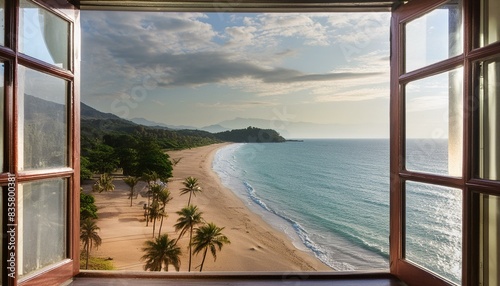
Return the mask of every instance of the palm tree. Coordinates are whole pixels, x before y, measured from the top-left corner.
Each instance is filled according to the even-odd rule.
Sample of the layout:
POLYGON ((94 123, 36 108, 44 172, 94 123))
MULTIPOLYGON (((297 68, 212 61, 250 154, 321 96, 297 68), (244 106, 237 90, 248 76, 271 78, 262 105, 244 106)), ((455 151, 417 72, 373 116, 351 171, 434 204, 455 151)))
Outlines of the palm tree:
POLYGON ((158 236, 160 236, 163 222, 164 218, 168 217, 167 216, 166 211, 166 204, 170 201, 172 200, 171 194, 169 190, 165 188, 158 194, 158 201, 162 204, 161 211, 162 213, 158 236))
POLYGON ((196 193, 198 192, 201 192, 202 190, 198 183, 198 179, 190 176, 191 177, 184 178, 186 179, 182 182, 185 187, 181 189, 181 195, 183 195, 189 193, 188 206, 190 205, 191 197, 193 193, 196 197, 196 193))
POLYGON ((160 192, 162 192, 165 188, 165 186, 163 184, 154 182, 150 187, 150 193, 152 194, 153 202, 153 203, 158 200, 158 196, 160 192))
POLYGON ((113 177, 107 173, 105 173, 100 176, 100 177, 95 183, 92 190, 95 192, 96 191, 100 193, 104 191, 112 191, 116 188, 115 187, 113 183, 113 177))
POLYGON ((142 175, 141 180, 146 182, 149 185, 147 186, 151 186, 151 184, 156 182, 159 178, 159 176, 156 172, 152 171, 153 172, 145 173, 142 175))
POLYGON ((176 271, 179 271, 180 265, 180 261, 181 249, 176 244, 174 239, 169 239, 167 233, 158 237, 154 240, 149 240, 145 242, 145 247, 141 249, 146 252, 141 258, 141 260, 145 260, 144 270, 161 271, 163 264, 164 266, 164 270, 168 271, 169 264, 172 264, 175 268, 176 271))
POLYGON ((123 179, 126 184, 130 187, 130 205, 131 207, 133 202, 134 188, 137 183, 138 183, 139 179, 138 177, 129 176, 123 179))
POLYGON ((224 227, 220 228, 213 223, 209 223, 200 227, 195 230, 195 234, 193 238, 194 254, 196 254, 203 251, 203 258, 200 267, 200 271, 201 273, 204 264, 207 252, 209 247, 215 262, 217 248, 221 251, 223 244, 230 244, 229 239, 224 235, 220 232, 224 229, 224 227))
MULTIPOLYGON (((145 173, 141 176, 141 180, 146 182, 148 186, 148 190, 147 193, 148 201, 147 206, 149 209, 150 203, 150 196, 152 192, 151 189, 151 182, 156 182, 158 179, 158 175, 157 173, 153 171, 154 172, 145 173)), ((148 226, 149 219, 149 215, 146 211, 146 226, 148 226)))
POLYGON ((189 205, 176 213, 179 215, 177 222, 174 226, 176 231, 181 230, 177 241, 189 230, 189 262, 188 271, 189 273, 191 268, 192 246, 192 234, 194 226, 202 223, 202 212, 199 212, 197 206, 189 205))
POLYGON ((102 240, 101 239, 97 232, 100 228, 96 224, 94 220, 90 218, 86 218, 88 219, 83 220, 80 227, 80 239, 83 243, 83 246, 86 253, 86 265, 85 269, 88 269, 88 264, 90 252, 94 244, 96 248, 101 245, 102 240))
POLYGON ((150 207, 149 208, 149 218, 153 223, 153 238, 155 234, 156 220, 158 220, 162 214, 161 215, 161 210, 158 203, 159 202, 153 201, 150 207))

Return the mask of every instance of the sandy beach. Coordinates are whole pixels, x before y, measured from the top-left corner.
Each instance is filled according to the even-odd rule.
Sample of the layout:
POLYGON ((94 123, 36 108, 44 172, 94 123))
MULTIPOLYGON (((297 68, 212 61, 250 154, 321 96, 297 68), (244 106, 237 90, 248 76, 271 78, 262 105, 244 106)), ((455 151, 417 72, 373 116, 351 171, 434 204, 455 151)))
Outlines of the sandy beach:
MULTIPOLYGON (((180 196, 183 179, 189 176, 197 177, 203 192, 192 198, 192 204, 197 205, 206 221, 226 228, 222 231, 232 243, 224 246, 221 252, 217 252, 216 262, 209 253, 204 265, 203 271, 273 271, 281 272, 292 271, 330 271, 333 270, 320 261, 310 252, 301 251, 294 247, 286 235, 270 226, 259 216, 249 210, 246 205, 229 190, 223 186, 211 167, 213 157, 217 149, 225 145, 225 143, 184 150, 169 152, 171 159, 182 158, 173 170, 173 176, 167 184, 173 198, 167 205, 168 218, 164 220, 162 231, 174 239, 178 236, 173 227, 178 217, 175 212, 186 206, 189 195, 180 196)), ((102 244, 99 249, 92 252, 93 256, 111 258, 116 269, 121 270, 142 270, 143 262, 139 259, 143 254, 141 249, 145 241, 152 238, 152 222, 146 227, 143 206, 147 201, 145 183, 140 181, 135 190, 141 192, 130 207, 129 188, 121 179, 115 178, 115 191, 104 193, 94 193, 99 217, 98 222, 102 244)), ((180 271, 187 271, 188 263, 188 235, 179 241, 182 252, 180 271)), ((202 259, 202 254, 193 256, 192 271, 197 271, 202 259)), ((86 193, 91 189, 91 183, 83 186, 86 193)))

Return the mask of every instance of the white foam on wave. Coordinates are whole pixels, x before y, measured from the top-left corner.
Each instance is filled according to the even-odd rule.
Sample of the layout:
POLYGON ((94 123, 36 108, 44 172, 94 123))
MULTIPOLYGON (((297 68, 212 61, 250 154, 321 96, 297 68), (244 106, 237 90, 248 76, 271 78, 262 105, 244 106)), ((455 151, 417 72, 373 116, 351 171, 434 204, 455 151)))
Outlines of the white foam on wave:
POLYGON ((232 144, 218 150, 215 155, 212 165, 213 170, 217 173, 220 178, 222 183, 244 201, 253 212, 259 215, 274 228, 283 232, 288 236, 295 247, 300 250, 312 252, 317 258, 327 265, 336 270, 351 270, 352 266, 341 263, 337 263, 329 258, 327 253, 311 239, 306 229, 297 222, 283 214, 279 213, 268 206, 257 194, 257 192, 251 184, 245 181, 244 177, 247 171, 237 167, 235 152, 246 144, 232 144))

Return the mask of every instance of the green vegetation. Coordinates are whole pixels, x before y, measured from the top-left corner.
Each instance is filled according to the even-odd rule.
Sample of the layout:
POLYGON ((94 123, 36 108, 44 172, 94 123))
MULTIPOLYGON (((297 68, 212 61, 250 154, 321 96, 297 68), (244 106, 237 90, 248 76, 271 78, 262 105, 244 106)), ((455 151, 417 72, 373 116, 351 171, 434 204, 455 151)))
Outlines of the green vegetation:
POLYGON ((88 180, 92 178, 93 173, 91 169, 90 168, 91 164, 89 160, 86 157, 82 156, 80 158, 80 176, 81 180, 88 180))
POLYGON ((262 129, 254 127, 248 127, 245 129, 240 129, 222 132, 215 134, 217 138, 223 141, 235 142, 246 143, 277 143, 287 141, 274 130, 270 129, 262 129))
POLYGON ((95 201, 94 197, 90 194, 85 194, 81 189, 80 194, 80 217, 81 221, 83 221, 88 218, 94 219, 98 219, 97 212, 97 206, 95 205, 95 201))
POLYGON ((180 265, 180 258, 181 252, 180 247, 176 246, 176 241, 173 239, 169 239, 167 234, 165 234, 160 236, 153 240, 149 240, 145 242, 145 246, 142 250, 146 253, 141 259, 146 261, 146 264, 144 266, 144 270, 161 271, 162 267, 167 271, 170 263, 175 267, 176 271, 179 271, 180 265))
POLYGON ((179 237, 178 237, 177 241, 187 232, 189 231, 189 259, 188 272, 192 271, 191 270, 192 246, 192 235, 194 226, 202 224, 202 213, 198 210, 197 206, 189 205, 176 213, 179 215, 177 222, 174 226, 176 231, 180 231, 179 237))
MULTIPOLYGON (((120 149, 118 153, 122 154, 126 153, 124 149, 130 149, 127 151, 138 150, 134 147, 141 138, 147 138, 154 141, 161 149, 167 149, 174 150, 192 148, 222 142, 212 134, 208 132, 196 130, 171 130, 159 127, 149 127, 137 124, 112 114, 100 112, 82 103, 81 106, 81 141, 82 153, 85 156, 99 144, 105 144, 120 149), (113 136, 120 141, 109 140, 113 138, 104 138, 107 136, 113 136)), ((125 157, 121 156, 116 158, 122 159, 125 157)), ((126 162, 119 162, 122 165, 126 162)))
MULTIPOLYGON (((86 269, 91 270, 113 270, 115 269, 113 263, 111 262, 113 261, 108 258, 94 257, 90 257, 88 260, 88 265, 86 269)), ((80 258, 80 265, 83 265, 87 263, 86 257, 85 256, 83 252, 80 258)))
POLYGON ((158 201, 161 205, 160 213, 161 212, 162 213, 161 217, 161 221, 159 229, 158 236, 162 235, 161 234, 161 231, 164 219, 165 218, 167 217, 166 208, 167 203, 172 200, 171 194, 169 190, 165 188, 164 188, 162 189, 161 189, 157 196, 158 200, 158 201))
MULTIPOLYGON (((224 227, 219 227, 212 223, 205 223, 202 215, 197 206, 191 205, 189 200, 187 206, 177 212, 178 217, 177 222, 174 226, 175 230, 180 232, 177 239, 169 239, 167 234, 161 234, 161 229, 163 224, 163 220, 167 217, 166 210, 167 203, 172 200, 171 193, 162 182, 158 183, 158 176, 154 171, 144 175, 141 179, 148 183, 149 192, 152 199, 151 205, 148 201, 146 222, 153 221, 153 239, 145 242, 145 247, 142 249, 145 253, 141 259, 146 261, 143 269, 153 271, 161 271, 162 267, 166 272, 170 264, 174 266, 177 271, 179 271, 181 251, 177 243, 186 233, 189 233, 189 241, 188 245, 189 253, 188 271, 191 271, 193 248, 195 255, 203 251, 203 259, 199 269, 201 273, 205 262, 206 256, 209 248, 215 262, 217 250, 221 250, 224 244, 230 244, 229 238, 222 234, 224 227), (156 220, 160 220, 160 224, 158 234, 155 239, 156 220), (193 230, 195 233, 193 237, 193 230)), ((183 181, 184 187, 181 191, 181 195, 189 193, 191 194, 201 190, 198 179, 193 177, 188 177, 183 181)))
POLYGON ((215 262, 216 258, 217 247, 220 252, 224 244, 230 244, 229 240, 226 236, 221 233, 224 227, 220 228, 213 223, 209 223, 200 227, 195 230, 195 235, 193 238, 192 244, 194 247, 194 255, 202 251, 203 251, 203 257, 202 262, 200 266, 200 272, 202 271, 208 249, 210 249, 211 253, 214 258, 215 262))
POLYGON ((185 187, 181 189, 181 193, 179 194, 183 195, 189 193, 189 197, 187 205, 189 206, 191 201, 191 197, 194 193, 195 197, 197 192, 201 192, 202 190, 198 183, 198 179, 193 177, 187 177, 182 183, 184 186, 185 187))
POLYGON ((135 194, 134 190, 135 186, 139 181, 139 178, 137 177, 129 176, 123 179, 123 180, 130 188, 130 194, 129 192, 130 200, 130 206, 132 206, 134 194, 135 194))
POLYGON ((100 193, 104 191, 106 192, 115 190, 115 187, 113 183, 113 178, 110 174, 105 173, 100 176, 100 177, 94 184, 91 191, 100 193))
POLYGON ((80 240, 82 241, 85 254, 86 261, 85 265, 85 269, 88 269, 90 253, 94 245, 96 248, 101 245, 102 241, 100 237, 97 232, 100 229, 92 218, 88 218, 82 221, 81 220, 80 231, 80 240))

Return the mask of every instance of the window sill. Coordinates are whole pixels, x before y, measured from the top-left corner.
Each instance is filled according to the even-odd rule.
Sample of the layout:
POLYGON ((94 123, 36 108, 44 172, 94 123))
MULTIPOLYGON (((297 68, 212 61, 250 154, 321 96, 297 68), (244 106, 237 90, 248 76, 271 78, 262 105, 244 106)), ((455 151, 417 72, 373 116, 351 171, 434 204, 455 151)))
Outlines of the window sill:
POLYGON ((303 273, 299 272, 281 273, 270 272, 247 273, 243 272, 231 273, 176 273, 152 272, 109 271, 82 271, 67 285, 76 286, 137 285, 147 286, 152 285, 174 285, 179 286, 210 285, 236 285, 240 286, 261 285, 289 285, 291 284, 305 286, 317 286, 321 285, 336 286, 403 286, 407 284, 405 284, 389 273, 371 272, 359 272, 313 273, 307 272, 303 273))

